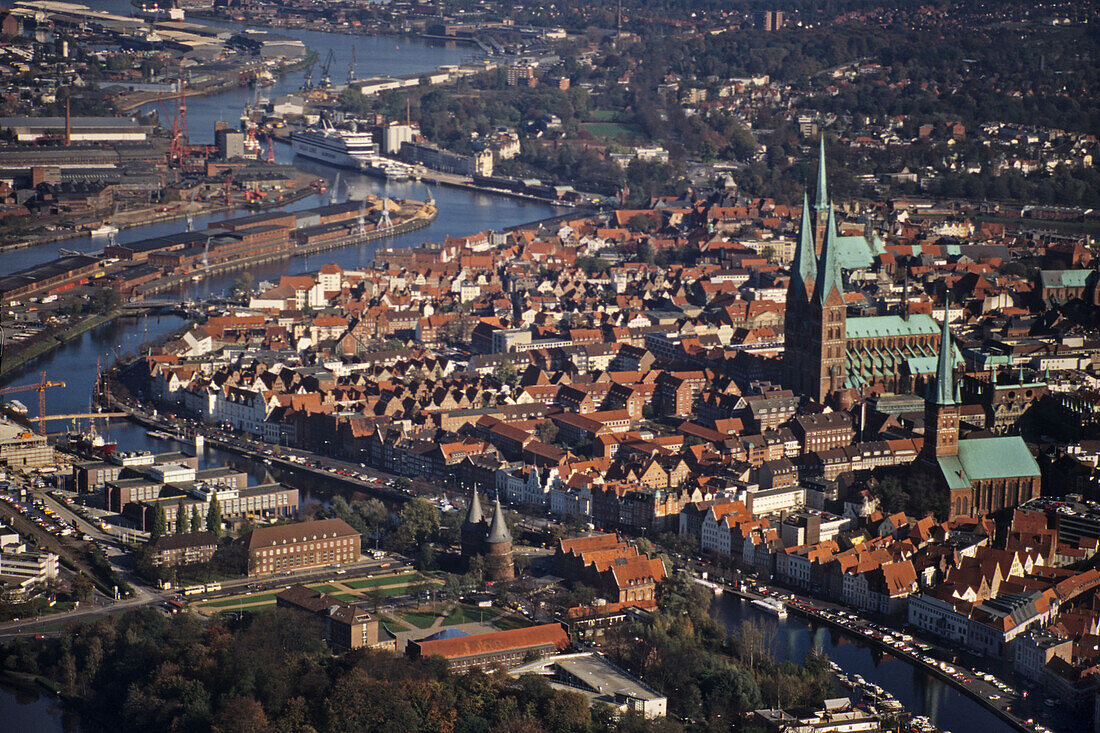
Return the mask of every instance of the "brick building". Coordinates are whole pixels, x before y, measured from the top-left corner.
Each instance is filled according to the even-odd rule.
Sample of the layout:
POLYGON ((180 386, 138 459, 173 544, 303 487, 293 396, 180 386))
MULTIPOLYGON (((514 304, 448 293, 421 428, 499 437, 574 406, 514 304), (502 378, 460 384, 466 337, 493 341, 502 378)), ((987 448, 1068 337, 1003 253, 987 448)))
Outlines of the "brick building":
POLYGON ((361 608, 302 585, 294 585, 276 595, 277 607, 301 610, 319 617, 324 622, 324 638, 329 645, 338 650, 345 651, 362 648, 378 649, 396 652, 396 637, 380 624, 379 620, 361 608))
POLYGON ((152 547, 153 565, 167 567, 200 563, 209 561, 216 552, 218 543, 217 537, 213 533, 204 531, 184 534, 177 534, 162 536, 153 543, 152 547))
POLYGON ((462 673, 473 669, 490 670, 499 667, 507 669, 520 665, 531 656, 544 657, 567 648, 570 643, 565 628, 559 623, 542 625, 470 636, 433 640, 409 641, 405 652, 414 659, 438 656, 445 658, 451 672, 462 673))
POLYGON ((360 556, 360 534, 341 519, 327 519, 255 529, 246 534, 242 539, 248 553, 248 575, 252 576, 285 571, 301 570, 336 563, 357 562, 360 556))

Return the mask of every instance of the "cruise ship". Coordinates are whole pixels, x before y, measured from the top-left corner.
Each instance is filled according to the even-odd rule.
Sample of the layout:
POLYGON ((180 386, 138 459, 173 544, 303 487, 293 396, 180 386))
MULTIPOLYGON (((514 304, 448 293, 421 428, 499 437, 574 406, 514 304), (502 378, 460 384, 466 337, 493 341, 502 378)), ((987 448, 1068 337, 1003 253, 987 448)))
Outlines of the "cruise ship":
POLYGON ((309 128, 291 133, 291 141, 294 154, 341 167, 362 170, 363 163, 378 156, 378 148, 370 131, 360 131, 360 123, 352 122, 350 131, 326 126, 319 128, 309 128))

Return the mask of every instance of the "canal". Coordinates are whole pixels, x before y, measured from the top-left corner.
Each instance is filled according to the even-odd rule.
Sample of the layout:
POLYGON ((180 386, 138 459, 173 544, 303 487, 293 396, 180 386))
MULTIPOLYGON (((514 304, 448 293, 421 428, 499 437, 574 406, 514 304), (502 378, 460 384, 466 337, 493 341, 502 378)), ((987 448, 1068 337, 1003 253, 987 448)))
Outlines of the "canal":
MULTIPOLYGON (((858 674, 870 682, 877 684, 895 696, 910 713, 928 716, 940 729, 957 733, 1007 733, 1016 730, 971 698, 927 672, 835 629, 792 614, 785 619, 778 619, 732 593, 726 592, 715 596, 712 614, 731 632, 747 619, 762 620, 775 625, 773 655, 778 662, 789 661, 800 664, 811 649, 817 649, 834 661, 848 674, 858 674)), ((847 691, 837 691, 841 695, 847 695, 847 691)))

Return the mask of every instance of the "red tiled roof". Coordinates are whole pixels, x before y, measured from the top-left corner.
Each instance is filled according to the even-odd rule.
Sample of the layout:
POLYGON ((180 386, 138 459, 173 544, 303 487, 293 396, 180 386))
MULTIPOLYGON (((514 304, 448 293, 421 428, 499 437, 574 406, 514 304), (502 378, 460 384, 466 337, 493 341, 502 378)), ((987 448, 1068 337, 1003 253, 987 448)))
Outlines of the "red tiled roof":
POLYGON ((420 654, 425 657, 438 655, 448 659, 476 656, 551 644, 559 651, 569 647, 569 639, 562 624, 554 623, 531 627, 514 629, 470 636, 429 641, 413 642, 419 649, 420 654))

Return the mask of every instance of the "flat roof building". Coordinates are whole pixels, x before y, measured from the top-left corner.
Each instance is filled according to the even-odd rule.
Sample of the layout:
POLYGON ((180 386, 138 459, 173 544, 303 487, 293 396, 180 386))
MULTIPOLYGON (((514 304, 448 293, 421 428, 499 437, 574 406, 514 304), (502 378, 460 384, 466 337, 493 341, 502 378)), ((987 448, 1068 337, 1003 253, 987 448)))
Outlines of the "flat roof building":
POLYGON ((535 674, 546 678, 554 688, 580 692, 588 698, 590 705, 601 703, 610 705, 621 713, 636 712, 650 719, 666 716, 667 710, 667 698, 611 663, 606 657, 598 653, 585 652, 573 654, 554 655, 513 668, 507 673, 514 678, 525 674, 535 674))
MULTIPOLYGON (((69 137, 72 142, 141 142, 146 140, 152 127, 139 124, 136 120, 126 117, 70 117, 68 123, 69 137)), ((48 137, 62 139, 66 133, 66 117, 0 117, 0 130, 11 133, 18 142, 33 142, 48 137)))
POLYGON ((48 442, 45 436, 38 435, 19 425, 8 421, 0 421, 0 465, 14 468, 43 466, 52 463, 54 458, 53 448, 48 442))

